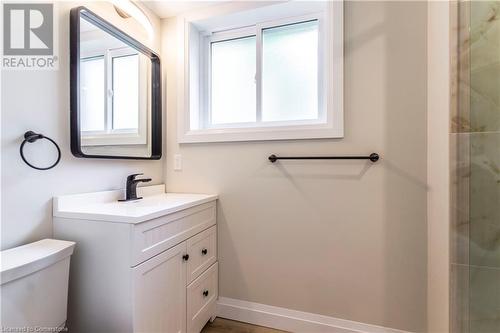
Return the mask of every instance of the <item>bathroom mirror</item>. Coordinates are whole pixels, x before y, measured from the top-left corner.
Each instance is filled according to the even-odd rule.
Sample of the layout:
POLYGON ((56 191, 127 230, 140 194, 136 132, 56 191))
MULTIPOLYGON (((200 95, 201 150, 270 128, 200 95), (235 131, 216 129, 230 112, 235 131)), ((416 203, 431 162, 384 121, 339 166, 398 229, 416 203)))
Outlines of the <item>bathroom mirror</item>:
POLYGON ((161 155, 161 108, 160 63, 159 57, 151 50, 136 40, 84 7, 71 9, 70 18, 71 126, 71 150, 76 157, 128 159, 159 159, 161 155))

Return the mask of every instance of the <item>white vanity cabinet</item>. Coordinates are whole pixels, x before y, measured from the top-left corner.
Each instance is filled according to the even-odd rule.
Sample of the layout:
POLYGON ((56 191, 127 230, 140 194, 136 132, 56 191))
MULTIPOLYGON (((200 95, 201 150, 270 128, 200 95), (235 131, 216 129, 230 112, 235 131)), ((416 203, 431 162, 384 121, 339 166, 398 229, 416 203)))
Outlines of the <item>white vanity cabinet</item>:
POLYGON ((120 197, 120 191, 59 197, 54 199, 54 233, 57 238, 77 242, 70 270, 70 285, 68 315, 68 327, 72 333, 151 332, 173 333, 199 332, 208 320, 215 318, 218 282, 216 209, 216 195, 195 195, 162 193, 163 187, 153 186, 141 189, 144 199, 137 202, 119 203, 115 200, 120 197))

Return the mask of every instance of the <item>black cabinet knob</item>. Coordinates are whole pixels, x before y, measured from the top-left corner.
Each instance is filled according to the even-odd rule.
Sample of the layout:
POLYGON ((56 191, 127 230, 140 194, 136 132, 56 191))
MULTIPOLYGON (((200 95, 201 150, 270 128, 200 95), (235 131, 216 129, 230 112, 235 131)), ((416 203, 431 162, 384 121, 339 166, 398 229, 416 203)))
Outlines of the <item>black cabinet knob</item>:
POLYGON ((204 249, 202 249, 201 253, 203 254, 201 255, 205 255, 209 252, 208 251, 205 247, 204 249))
POLYGON ((209 295, 209 291, 208 290, 204 290, 206 291, 203 291, 203 296, 206 297, 209 295))
POLYGON ((188 261, 189 259, 189 254, 186 254, 182 256, 182 257, 184 261, 188 261))

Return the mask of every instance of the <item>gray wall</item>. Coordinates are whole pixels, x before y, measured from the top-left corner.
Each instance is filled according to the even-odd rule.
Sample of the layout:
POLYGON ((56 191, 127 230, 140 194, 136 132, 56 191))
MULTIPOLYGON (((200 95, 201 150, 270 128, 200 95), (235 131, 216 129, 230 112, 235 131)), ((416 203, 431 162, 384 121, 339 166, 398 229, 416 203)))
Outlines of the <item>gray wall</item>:
MULTIPOLYGON (((123 188, 126 175, 135 172, 143 172, 153 178, 154 183, 163 183, 164 161, 122 161, 79 159, 73 157, 70 151, 69 106, 69 9, 83 3, 58 2, 59 42, 59 52, 60 62, 58 71, 1 71, 1 182, 2 193, 1 204, 1 248, 4 249, 52 236, 52 197, 56 195, 123 188), (58 142, 62 151, 61 163, 50 171, 39 171, 30 168, 23 163, 19 155, 19 146, 26 130, 32 130, 43 133, 58 142)), ((99 14, 105 17, 124 30, 141 40, 145 35, 131 19, 125 21, 118 17, 109 3, 96 3, 86 4, 99 14)), ((55 155, 53 148, 46 141, 26 146, 26 155, 36 161, 46 165, 55 155)), ((159 19, 152 17, 157 33, 154 40, 146 42, 152 47, 158 50, 159 40, 159 19)))
POLYGON ((423 332, 426 326, 426 176, 426 123, 427 3, 406 2, 345 2, 345 138, 341 140, 198 144, 177 145, 176 140, 176 98, 175 19, 163 20, 163 59, 166 64, 167 92, 167 144, 166 183, 169 191, 218 193, 220 197, 218 212, 221 296, 278 306, 407 330, 423 332), (289 161, 272 165, 267 160, 268 154, 296 155, 357 154, 379 152, 383 159, 375 165, 361 161, 289 161), (173 171, 173 154, 183 154, 183 171, 173 171))

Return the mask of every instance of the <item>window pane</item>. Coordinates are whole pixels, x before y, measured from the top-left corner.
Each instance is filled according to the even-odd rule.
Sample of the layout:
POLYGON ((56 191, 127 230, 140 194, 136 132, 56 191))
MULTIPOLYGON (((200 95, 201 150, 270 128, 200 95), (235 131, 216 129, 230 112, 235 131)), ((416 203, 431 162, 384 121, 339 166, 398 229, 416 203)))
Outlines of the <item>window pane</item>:
POLYGON ((81 91, 80 104, 81 110, 80 114, 81 118, 81 131, 101 131, 105 130, 105 96, 104 84, 105 80, 104 69, 104 57, 99 57, 97 58, 93 58, 81 59, 80 68, 81 77, 80 78, 81 91))
POLYGON ((138 129, 139 109, 139 54, 134 55, 113 57, 113 129, 138 129))
POLYGON ((262 87, 262 121, 280 121, 318 119, 318 20, 271 28, 263 30, 263 64, 262 87))
POLYGON ((211 43, 211 123, 216 124, 250 122, 256 122, 256 88, 255 83, 256 61, 256 37, 246 37, 237 39, 211 43))

